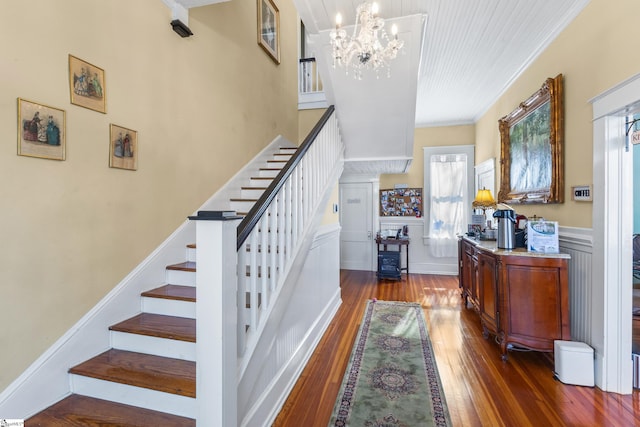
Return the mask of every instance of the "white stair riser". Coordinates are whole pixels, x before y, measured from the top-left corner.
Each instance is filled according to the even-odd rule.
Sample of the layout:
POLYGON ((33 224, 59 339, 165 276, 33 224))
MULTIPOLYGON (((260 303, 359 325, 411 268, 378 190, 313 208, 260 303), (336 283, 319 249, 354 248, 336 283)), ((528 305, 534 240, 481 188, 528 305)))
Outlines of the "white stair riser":
POLYGON ((275 154, 274 155, 274 160, 282 160, 287 161, 293 156, 290 154, 277 153, 275 154))
POLYGON ((281 148, 279 149, 279 153, 283 153, 293 155, 297 150, 297 148, 293 147, 295 148, 281 148))
POLYGON ((254 201, 231 201, 230 203, 231 209, 240 212, 248 212, 255 203, 254 201))
POLYGON ((196 307, 195 302, 149 297, 142 297, 141 311, 147 313, 158 314, 196 319, 196 307))
MULTIPOLYGON (((258 172, 258 176, 261 177, 275 178, 278 174, 280 171, 280 169, 276 169, 272 170, 271 169, 267 170, 263 169, 258 172)), ((265 183, 269 183, 272 181, 266 181, 265 179, 265 183)))
POLYGON ((241 191, 241 198, 255 199, 259 199, 262 195, 264 192, 265 188, 254 188, 256 189, 250 188, 243 188, 241 191))
POLYGON ((149 389, 92 378, 74 374, 70 374, 70 379, 72 392, 77 394, 139 407, 185 417, 195 418, 197 412, 196 399, 179 395, 172 394, 149 389))
POLYGON ((111 346, 116 349, 129 351, 191 361, 195 361, 196 355, 195 356, 196 348, 195 343, 156 337, 149 336, 116 331, 111 331, 111 346))
MULTIPOLYGON (((260 179, 250 178, 249 186, 257 186, 268 187, 274 179, 260 179)), ((272 178, 270 177, 263 177, 266 178, 272 178)))
POLYGON ((187 251, 187 261, 194 262, 196 262, 196 248, 189 248, 188 246, 187 251))
POLYGON ((267 167, 270 168, 276 168, 281 169, 285 166, 286 162, 284 161, 270 161, 267 163, 267 167))
POLYGON ((190 286, 196 286, 196 273, 194 272, 178 270, 171 270, 167 269, 166 272, 166 281, 168 284, 190 286))

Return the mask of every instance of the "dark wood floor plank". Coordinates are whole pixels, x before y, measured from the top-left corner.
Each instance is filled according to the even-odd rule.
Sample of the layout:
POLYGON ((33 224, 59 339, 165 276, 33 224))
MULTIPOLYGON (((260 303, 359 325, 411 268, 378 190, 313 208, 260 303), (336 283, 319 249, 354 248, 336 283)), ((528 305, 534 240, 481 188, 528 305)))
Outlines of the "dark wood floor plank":
POLYGON ((70 373, 156 390, 195 398, 196 388, 196 367, 195 362, 150 355, 113 349, 111 349, 99 355, 70 369, 70 373))
POLYGON ((456 276, 410 275, 401 281, 378 281, 373 272, 343 270, 341 274, 342 304, 274 423, 275 427, 302 426, 327 426, 362 317, 366 299, 373 299, 417 302, 422 305, 452 421, 454 426, 625 426, 640 425, 640 393, 624 396, 612 393, 605 393, 596 388, 566 385, 553 378, 553 358, 544 353, 511 351, 507 362, 502 362, 500 348, 492 338, 484 340, 478 314, 474 310, 463 307, 456 276))
POLYGON ((195 420, 187 418, 140 408, 73 394, 25 421, 25 427, 105 427, 109 426, 130 427, 195 427, 195 420))
POLYGON ((195 319, 146 313, 140 313, 140 314, 110 327, 110 330, 130 333, 189 342, 196 342, 196 323, 195 319))

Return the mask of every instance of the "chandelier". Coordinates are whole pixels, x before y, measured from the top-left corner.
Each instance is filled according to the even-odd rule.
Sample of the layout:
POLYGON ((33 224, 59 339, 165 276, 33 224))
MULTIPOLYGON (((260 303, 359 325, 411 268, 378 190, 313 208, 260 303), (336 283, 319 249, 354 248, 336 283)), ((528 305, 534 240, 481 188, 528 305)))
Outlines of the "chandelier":
POLYGON ((380 70, 387 69, 387 77, 390 77, 390 67, 389 62, 396 57, 404 42, 398 39, 396 24, 391 27, 392 36, 390 40, 384 28, 384 20, 378 16, 378 4, 374 3, 362 3, 357 7, 355 24, 352 36, 348 37, 345 30, 341 29, 342 17, 338 12, 336 16, 336 28, 330 32, 331 43, 333 48, 333 66, 339 65, 344 67, 348 75, 350 67, 354 72, 354 78, 362 79, 362 70, 371 69, 375 71, 378 78, 380 70))

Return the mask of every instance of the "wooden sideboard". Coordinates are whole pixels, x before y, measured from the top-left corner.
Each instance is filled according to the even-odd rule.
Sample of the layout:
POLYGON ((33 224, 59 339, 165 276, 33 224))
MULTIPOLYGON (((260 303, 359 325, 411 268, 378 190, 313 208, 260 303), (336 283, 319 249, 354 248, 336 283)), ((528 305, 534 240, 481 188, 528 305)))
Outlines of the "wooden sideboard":
POLYGON ((532 253, 520 248, 509 250, 497 249, 495 241, 477 241, 463 236, 459 241, 459 277, 461 292, 466 307, 472 307, 479 313, 485 339, 494 334, 501 347, 503 360, 507 360, 509 350, 521 348, 539 351, 552 352, 554 348, 554 340, 570 340, 568 273, 568 263, 570 258, 569 254, 542 254, 532 253))

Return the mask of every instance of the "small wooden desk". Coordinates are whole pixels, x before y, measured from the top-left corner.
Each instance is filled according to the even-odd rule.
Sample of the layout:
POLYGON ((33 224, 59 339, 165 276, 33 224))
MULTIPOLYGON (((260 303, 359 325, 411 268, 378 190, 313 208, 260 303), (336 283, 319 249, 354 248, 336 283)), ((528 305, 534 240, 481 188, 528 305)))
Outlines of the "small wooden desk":
MULTIPOLYGON (((382 238, 378 236, 376 240, 378 254, 380 254, 380 245, 384 246, 382 250, 386 252, 388 250, 387 247, 389 245, 394 245, 398 246, 398 252, 402 252, 402 247, 405 246, 406 248, 405 253, 406 267, 399 267, 400 273, 404 270, 409 275, 409 256, 408 247, 410 240, 409 238, 394 239, 386 238, 382 238)), ((380 268, 379 257, 378 260, 378 272, 380 272, 380 268)))

